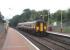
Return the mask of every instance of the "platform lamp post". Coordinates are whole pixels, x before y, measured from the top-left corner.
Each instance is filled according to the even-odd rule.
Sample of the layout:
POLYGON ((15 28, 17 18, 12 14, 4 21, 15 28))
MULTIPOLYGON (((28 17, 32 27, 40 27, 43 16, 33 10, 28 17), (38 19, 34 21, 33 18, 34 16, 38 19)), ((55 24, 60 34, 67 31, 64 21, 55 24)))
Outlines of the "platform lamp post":
POLYGON ((61 30, 60 28, 61 32, 63 32, 63 28, 62 21, 62 10, 61 13, 61 30))

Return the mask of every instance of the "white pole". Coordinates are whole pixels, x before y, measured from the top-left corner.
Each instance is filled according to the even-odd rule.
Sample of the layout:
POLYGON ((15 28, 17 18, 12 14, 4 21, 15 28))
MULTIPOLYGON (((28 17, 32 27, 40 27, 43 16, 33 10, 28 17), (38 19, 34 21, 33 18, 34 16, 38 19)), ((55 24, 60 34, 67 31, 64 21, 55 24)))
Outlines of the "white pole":
POLYGON ((47 26, 49 29, 49 17, 50 13, 49 15, 49 9, 48 11, 48 26, 47 26))
POLYGON ((62 29, 63 29, 62 22, 62 10, 61 13, 61 32, 63 32, 62 29))

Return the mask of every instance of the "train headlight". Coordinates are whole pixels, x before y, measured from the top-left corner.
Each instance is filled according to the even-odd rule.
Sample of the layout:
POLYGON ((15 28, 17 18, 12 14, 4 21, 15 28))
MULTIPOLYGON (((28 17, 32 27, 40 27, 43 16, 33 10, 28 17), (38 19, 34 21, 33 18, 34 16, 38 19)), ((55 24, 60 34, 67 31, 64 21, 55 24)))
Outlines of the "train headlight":
POLYGON ((36 25, 36 31, 40 30, 39 29, 38 25, 37 27, 36 25))
POLYGON ((44 30, 48 29, 46 28, 48 27, 44 26, 44 30))

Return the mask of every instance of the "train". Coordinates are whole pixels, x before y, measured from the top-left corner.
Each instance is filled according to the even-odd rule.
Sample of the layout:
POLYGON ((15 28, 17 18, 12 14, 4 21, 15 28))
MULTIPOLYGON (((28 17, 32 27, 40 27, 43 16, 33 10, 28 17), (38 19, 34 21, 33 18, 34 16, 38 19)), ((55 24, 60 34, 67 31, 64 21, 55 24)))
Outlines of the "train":
POLYGON ((46 22, 41 20, 39 20, 35 21, 25 22, 19 23, 17 24, 17 28, 24 31, 29 32, 34 35, 42 36, 46 35, 47 25, 47 23, 46 22))

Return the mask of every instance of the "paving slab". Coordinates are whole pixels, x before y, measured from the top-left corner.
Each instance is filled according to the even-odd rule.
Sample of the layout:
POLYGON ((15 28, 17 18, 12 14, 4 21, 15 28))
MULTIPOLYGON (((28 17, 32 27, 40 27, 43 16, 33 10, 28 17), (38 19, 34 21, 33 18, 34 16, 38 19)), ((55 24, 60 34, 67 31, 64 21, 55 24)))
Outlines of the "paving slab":
POLYGON ((2 50, 41 50, 37 47, 30 41, 24 36, 14 29, 13 28, 9 28, 8 31, 5 42, 3 46, 2 50))

